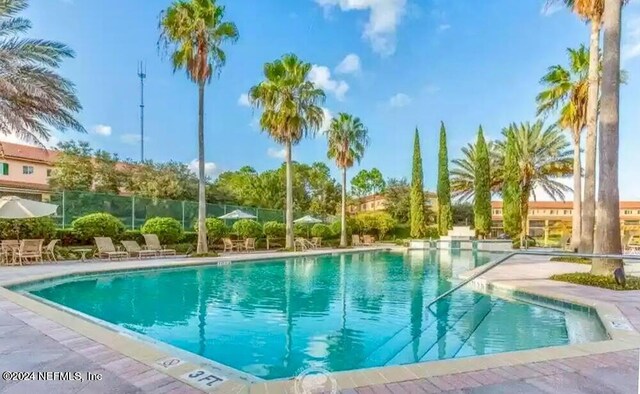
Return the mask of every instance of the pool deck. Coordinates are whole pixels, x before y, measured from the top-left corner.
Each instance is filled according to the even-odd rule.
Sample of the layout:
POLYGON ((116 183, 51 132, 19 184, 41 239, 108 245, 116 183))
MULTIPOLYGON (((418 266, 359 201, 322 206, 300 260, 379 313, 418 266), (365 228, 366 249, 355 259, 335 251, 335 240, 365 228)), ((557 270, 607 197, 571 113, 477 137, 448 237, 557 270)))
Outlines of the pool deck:
MULTIPOLYGON (((484 356, 330 374, 329 379, 336 391, 344 393, 435 393, 440 392, 463 393, 558 393, 637 393, 640 338, 640 291, 619 292, 546 280, 553 273, 586 271, 590 266, 567 263, 553 263, 541 257, 519 256, 476 279, 472 284, 481 291, 488 283, 497 288, 522 291, 590 306, 596 309, 612 339, 593 343, 546 348, 484 356)), ((0 363, 2 371, 75 372, 102 374, 99 381, 0 381, 0 393, 175 393, 217 392, 222 393, 297 393, 294 381, 283 381, 249 384, 233 377, 210 388, 185 376, 198 370, 229 376, 224 370, 174 353, 169 349, 152 345, 77 316, 0 287, 0 363)), ((343 251, 322 250, 318 252, 295 253, 266 253, 235 255, 212 259, 176 259, 111 262, 67 263, 19 267, 0 267, 0 286, 70 274, 138 268, 176 266, 282 257, 310 256, 314 254, 343 251)))

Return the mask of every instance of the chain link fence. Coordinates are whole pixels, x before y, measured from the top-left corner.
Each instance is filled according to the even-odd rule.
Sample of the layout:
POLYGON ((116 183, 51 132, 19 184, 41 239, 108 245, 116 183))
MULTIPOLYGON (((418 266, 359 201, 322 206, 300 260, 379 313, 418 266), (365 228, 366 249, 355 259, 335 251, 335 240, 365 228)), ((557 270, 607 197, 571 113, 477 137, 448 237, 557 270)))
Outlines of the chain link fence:
MULTIPOLYGON (((185 230, 192 230, 198 216, 198 201, 182 201, 148 198, 136 196, 126 196, 79 191, 65 191, 51 193, 48 201, 59 206, 57 214, 55 218, 59 227, 64 228, 69 228, 74 219, 88 214, 100 212, 109 213, 123 221, 129 229, 139 229, 147 219, 155 217, 171 217, 179 221, 185 230)), ((222 204, 215 204, 207 203, 207 217, 218 217, 237 209, 256 216, 258 221, 262 223, 269 221, 283 222, 285 214, 283 210, 222 204)), ((234 221, 230 221, 226 224, 230 225, 234 221)))

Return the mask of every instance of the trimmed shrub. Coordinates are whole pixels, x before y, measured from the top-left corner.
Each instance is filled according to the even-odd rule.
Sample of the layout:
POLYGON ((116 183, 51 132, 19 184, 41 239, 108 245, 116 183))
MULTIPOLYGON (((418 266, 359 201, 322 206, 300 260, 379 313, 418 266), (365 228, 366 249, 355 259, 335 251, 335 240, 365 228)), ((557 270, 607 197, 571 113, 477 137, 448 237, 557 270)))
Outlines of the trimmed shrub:
POLYGON ((314 225, 311 229, 311 235, 314 237, 319 237, 324 239, 328 239, 332 237, 333 233, 332 234, 332 230, 328 225, 319 223, 314 225))
POLYGON ((559 274, 551 276, 552 280, 567 282, 587 286, 598 287, 615 290, 640 290, 640 278, 629 276, 626 277, 626 285, 624 286, 618 284, 613 276, 597 276, 586 273, 570 273, 566 274, 559 274))
POLYGON ((174 244, 182 237, 183 230, 180 222, 173 218, 169 217, 156 217, 154 218, 148 219, 142 227, 140 232, 143 234, 156 234, 163 245, 174 244))
POLYGON ((72 228, 68 228, 62 229, 58 228, 60 229, 56 229, 54 238, 60 239, 60 246, 81 246, 86 243, 78 238, 76 233, 72 228))
POLYGON ((126 230, 122 235, 120 239, 120 240, 135 241, 140 244, 144 244, 144 239, 140 230, 126 230))
POLYGON ((356 215, 355 221, 361 233, 375 235, 380 239, 383 239, 387 233, 395 227, 397 223, 389 213, 385 212, 369 212, 356 215))
POLYGON ((182 244, 193 244, 197 243, 197 232, 193 231, 184 231, 182 236, 180 240, 178 242, 182 244))
POLYGON ((294 236, 297 237, 307 237, 309 233, 310 229, 310 225, 306 224, 295 223, 294 226, 294 236))
POLYGON ((269 222, 264 223, 263 227, 263 231, 266 236, 270 238, 284 238, 286 234, 286 224, 274 221, 269 222))
POLYGON ((425 239, 438 239, 440 238, 440 234, 437 226, 427 226, 425 232, 425 239))
MULTIPOLYGON (((217 242, 222 238, 229 234, 230 230, 225 224, 223 220, 211 217, 210 218, 206 218, 205 223, 207 230, 207 239, 209 244, 213 244, 217 242)), ((197 242, 197 221, 194 226, 196 230, 194 242, 197 242)))
POLYGON ((399 224, 401 225, 396 225, 390 232, 389 234, 390 238, 403 240, 411 238, 410 235, 410 229, 409 225, 405 224, 399 224))
POLYGON ((54 220, 50 217, 40 217, 42 218, 15 219, 0 220, 0 238, 5 239, 38 239, 42 238, 46 240, 50 240, 55 236, 56 230, 56 226, 54 220))
POLYGON ((76 234, 77 238, 84 242, 93 241, 93 237, 110 237, 118 241, 125 230, 125 226, 119 219, 112 215, 107 213, 94 213, 77 218, 72 222, 72 226, 76 234))
POLYGON ((233 224, 233 230, 239 237, 244 238, 257 238, 261 236, 263 232, 262 225, 258 222, 254 220, 246 219, 242 219, 237 221, 233 224))
MULTIPOLYGON (((341 222, 342 221, 338 220, 329 225, 330 228, 332 233, 332 238, 337 239, 339 239, 341 234, 341 222)), ((353 232, 352 220, 348 218, 347 221, 347 236, 349 243, 353 232)))

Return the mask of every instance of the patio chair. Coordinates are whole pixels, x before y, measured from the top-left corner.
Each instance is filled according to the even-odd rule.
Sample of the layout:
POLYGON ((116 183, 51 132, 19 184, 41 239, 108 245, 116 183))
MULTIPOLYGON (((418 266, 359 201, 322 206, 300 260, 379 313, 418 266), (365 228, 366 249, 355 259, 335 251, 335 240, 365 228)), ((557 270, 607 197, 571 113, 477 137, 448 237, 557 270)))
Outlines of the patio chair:
POLYGON ((246 238, 244 242, 244 249, 247 251, 255 251, 256 249, 255 245, 256 241, 256 239, 254 238, 246 238))
POLYGON ((234 242, 229 238, 222 238, 223 244, 223 252, 233 252, 235 249, 237 252, 238 248, 238 245, 234 244, 234 242))
POLYGON ((31 261, 36 262, 42 263, 42 247, 45 239, 27 239, 20 241, 20 245, 15 257, 18 261, 20 265, 22 265, 31 261))
POLYGON ((174 257, 176 254, 176 249, 167 249, 162 247, 159 240, 158 236, 155 234, 143 234, 146 245, 146 249, 157 252, 161 256, 173 255, 174 257))
POLYGON ((359 235, 355 234, 353 235, 352 236, 352 246, 362 246, 359 235))
POLYGON ((294 250, 297 250, 298 248, 302 251, 305 251, 312 247, 311 246, 310 242, 304 238, 300 237, 298 237, 294 239, 294 250))
POLYGON ((121 242, 125 249, 129 254, 130 256, 137 257, 141 259, 144 257, 157 257, 158 252, 154 250, 142 249, 139 244, 135 241, 122 241, 121 242))
POLYGON ((94 237, 97 249, 95 256, 102 259, 106 258, 109 260, 116 258, 120 259, 129 257, 128 252, 124 251, 117 251, 110 237, 94 237))
POLYGON ((568 250, 570 246, 570 242, 571 236, 566 234, 564 235, 562 235, 559 242, 559 247, 563 250, 568 250))
POLYGON ((313 237, 310 242, 314 249, 321 247, 322 239, 321 237, 313 237))
POLYGON ((48 258, 46 259, 50 262, 57 262, 57 259, 55 253, 55 248, 56 244, 60 241, 57 239, 52 239, 43 250, 43 257, 48 258))
POLYGON ((16 240, 2 240, 0 246, 2 253, 2 257, 5 264, 10 265, 14 265, 18 263, 15 257, 18 251, 20 245, 20 241, 16 240))
POLYGON ((365 246, 371 246, 373 245, 375 241, 372 235, 363 235, 363 239, 362 244, 365 246))

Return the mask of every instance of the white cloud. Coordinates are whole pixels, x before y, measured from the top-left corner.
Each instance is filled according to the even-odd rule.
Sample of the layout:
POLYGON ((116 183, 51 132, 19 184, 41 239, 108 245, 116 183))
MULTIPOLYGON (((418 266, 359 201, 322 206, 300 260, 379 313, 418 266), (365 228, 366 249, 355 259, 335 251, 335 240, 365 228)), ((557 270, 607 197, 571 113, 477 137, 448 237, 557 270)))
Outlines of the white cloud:
POLYGON ((359 56, 355 54, 348 54, 338 65, 335 70, 337 74, 353 74, 357 73, 361 71, 361 62, 359 56))
POLYGON ((108 125, 101 124, 97 124, 91 128, 91 131, 96 134, 103 136, 110 136, 112 132, 112 127, 108 125))
POLYGON ((329 129, 331 122, 333 118, 333 114, 331 112, 328 108, 322 107, 323 113, 323 122, 320 128, 320 132, 325 132, 329 129))
MULTIPOLYGON (((215 174, 217 169, 217 165, 213 162, 205 162, 205 176, 212 178, 215 174)), ((199 170, 199 160, 197 159, 193 159, 188 165, 189 169, 194 173, 197 175, 199 170)))
MULTIPOLYGON (((141 136, 138 134, 124 134, 120 136, 120 141, 128 145, 135 145, 139 144, 141 140, 141 136)), ((147 138, 145 138, 146 142, 147 138)))
POLYGON ((246 93, 242 93, 238 99, 238 105, 246 107, 250 107, 251 103, 250 105, 248 94, 246 93))
POLYGON ((372 47, 373 51, 383 56, 388 56, 393 54, 396 49, 396 31, 406 11, 407 0, 314 0, 327 11, 336 6, 343 11, 351 11, 353 10, 369 12, 369 19, 364 28, 363 34, 363 38, 369 41, 372 47))
POLYGON ((451 27, 451 25, 447 23, 443 23, 439 25, 437 29, 438 29, 439 32, 443 32, 450 29, 451 27))
POLYGON ((390 98, 389 101, 389 105, 392 107, 397 108, 404 107, 408 105, 412 102, 412 99, 407 95, 403 93, 398 93, 390 98))
POLYGON ((560 11, 564 6, 563 2, 557 1, 555 2, 545 2, 542 7, 540 11, 541 15, 546 16, 550 16, 560 11))
POLYGON ((267 153, 268 156, 272 158, 278 159, 285 160, 287 155, 286 150, 286 148, 277 149, 275 148, 268 148, 267 153))
POLYGON ((323 89, 328 92, 333 93, 339 101, 344 100, 345 95, 349 89, 349 85, 343 80, 336 80, 331 78, 331 72, 328 67, 324 66, 313 65, 309 73, 309 80, 319 88, 323 89))
POLYGON ((624 43, 621 50, 622 61, 627 61, 640 56, 640 14, 637 14, 630 17, 629 18, 624 27, 625 31, 623 34, 624 39, 624 43))

